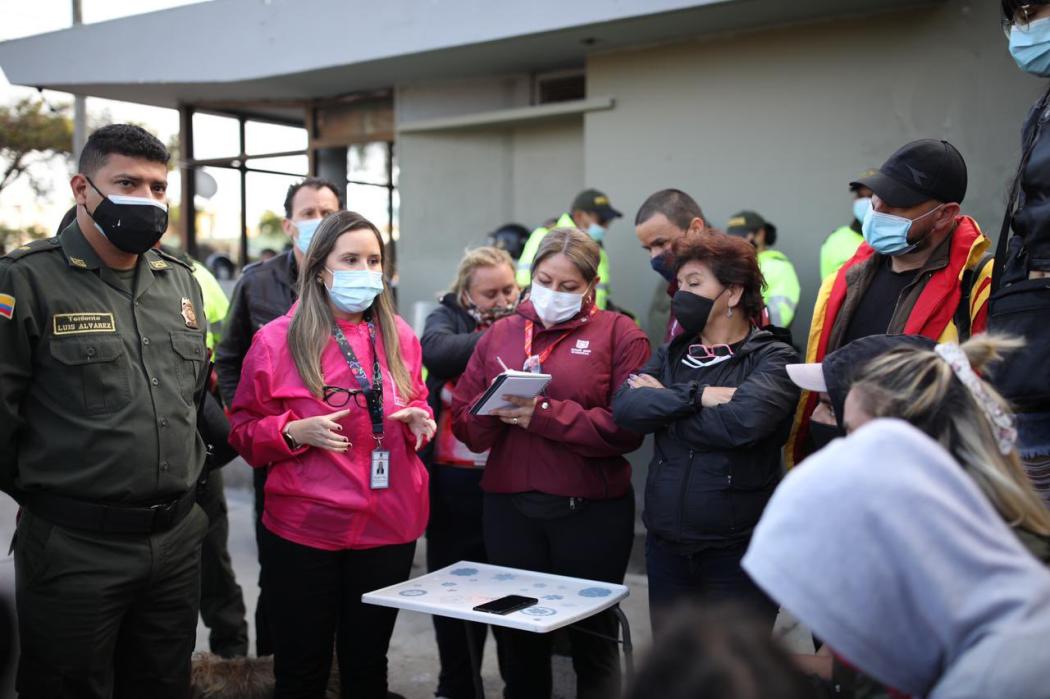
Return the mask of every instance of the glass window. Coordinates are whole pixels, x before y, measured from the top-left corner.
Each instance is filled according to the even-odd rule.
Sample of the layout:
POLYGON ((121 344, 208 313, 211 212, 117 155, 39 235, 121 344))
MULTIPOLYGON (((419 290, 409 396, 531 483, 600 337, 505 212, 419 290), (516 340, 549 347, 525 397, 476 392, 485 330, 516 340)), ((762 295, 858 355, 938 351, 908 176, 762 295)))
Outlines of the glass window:
POLYGON ((301 178, 306 176, 309 170, 309 162, 308 155, 304 155, 273 157, 269 158, 250 158, 246 160, 246 167, 250 170, 266 170, 295 175, 301 178))
POLYGON ((283 152, 299 150, 306 151, 308 147, 308 135, 306 129, 302 128, 256 121, 247 121, 245 128, 246 151, 249 155, 254 154, 262 154, 283 152))
POLYGON ((248 261, 256 261, 263 249, 270 249, 280 253, 291 243, 280 224, 284 217, 283 205, 289 186, 299 181, 301 177, 252 172, 246 174, 247 189, 246 202, 246 217, 248 233, 248 261))
POLYGON ((220 116, 198 112, 193 114, 193 158, 198 160, 207 159, 237 157, 240 153, 239 121, 235 118, 220 116))

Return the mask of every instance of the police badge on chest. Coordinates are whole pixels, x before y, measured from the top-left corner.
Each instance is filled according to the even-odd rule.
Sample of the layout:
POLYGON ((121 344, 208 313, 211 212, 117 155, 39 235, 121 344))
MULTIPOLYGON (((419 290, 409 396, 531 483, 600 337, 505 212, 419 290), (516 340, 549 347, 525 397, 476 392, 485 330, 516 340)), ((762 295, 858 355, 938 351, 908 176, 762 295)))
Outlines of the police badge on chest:
POLYGON ((186 327, 193 329, 197 329, 199 328, 194 307, 190 299, 182 296, 181 303, 181 314, 184 320, 186 327))

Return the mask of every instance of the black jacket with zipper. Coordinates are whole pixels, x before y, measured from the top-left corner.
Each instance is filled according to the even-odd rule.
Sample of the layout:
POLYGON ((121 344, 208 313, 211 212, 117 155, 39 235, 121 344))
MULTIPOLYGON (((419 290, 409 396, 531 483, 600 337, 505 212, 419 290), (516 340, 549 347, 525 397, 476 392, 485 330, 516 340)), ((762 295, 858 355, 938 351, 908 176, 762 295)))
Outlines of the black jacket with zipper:
POLYGON ((234 289, 222 339, 216 348, 215 361, 220 395, 227 406, 232 404, 240 379, 242 366, 255 333, 264 325, 286 314, 297 299, 297 284, 298 270, 293 251, 289 250, 265 262, 248 265, 244 270, 234 289))
MULTIPOLYGON (((441 391, 446 382, 457 379, 465 370, 476 345, 484 333, 476 332, 478 323, 459 303, 454 294, 448 293, 440 300, 440 306, 428 315, 421 340, 423 363, 428 372, 426 384, 429 393, 428 402, 433 411, 436 422, 442 410, 441 391)), ((434 439, 419 453, 425 464, 431 466, 434 439)))
POLYGON ((657 378, 666 389, 620 387, 613 401, 613 413, 618 425, 634 431, 655 434, 655 448, 646 483, 644 521, 650 534, 677 549, 688 551, 746 543, 781 475, 781 449, 787 438, 800 391, 787 376, 785 365, 800 362, 797 352, 768 331, 755 329, 730 359, 699 369, 682 364, 693 338, 681 336, 659 348, 642 371, 657 378), (701 408, 700 395, 706 386, 737 388, 732 401, 712 408, 701 408))

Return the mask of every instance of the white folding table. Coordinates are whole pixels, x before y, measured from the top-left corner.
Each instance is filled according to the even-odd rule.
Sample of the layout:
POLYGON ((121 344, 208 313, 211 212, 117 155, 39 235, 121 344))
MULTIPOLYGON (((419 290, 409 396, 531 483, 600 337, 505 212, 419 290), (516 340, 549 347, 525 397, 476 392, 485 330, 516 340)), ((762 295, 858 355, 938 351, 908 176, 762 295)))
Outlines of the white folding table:
MULTIPOLYGON (((402 609, 537 633, 548 633, 573 624, 611 608, 620 625, 621 639, 609 639, 622 643, 628 682, 633 674, 633 652, 628 621, 617 604, 629 595, 629 589, 622 585, 466 561, 462 561, 431 573, 394 585, 364 594, 361 599, 365 603, 402 609), (474 611, 474 607, 508 595, 520 595, 539 599, 536 605, 505 615, 474 611)), ((475 647, 468 632, 467 636, 474 676, 475 690, 479 699, 484 699, 480 668, 480 649, 475 647)))

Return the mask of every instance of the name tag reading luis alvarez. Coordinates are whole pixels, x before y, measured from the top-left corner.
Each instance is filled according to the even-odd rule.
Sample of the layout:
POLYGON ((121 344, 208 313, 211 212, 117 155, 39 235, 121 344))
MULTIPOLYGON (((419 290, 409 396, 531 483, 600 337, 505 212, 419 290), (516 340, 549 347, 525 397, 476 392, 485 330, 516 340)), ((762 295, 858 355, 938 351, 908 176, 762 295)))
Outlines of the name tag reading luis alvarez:
POLYGON ((65 313, 53 315, 53 331, 55 335, 60 335, 105 332, 115 332, 115 321, 112 313, 93 313, 83 312, 81 313, 65 313))

